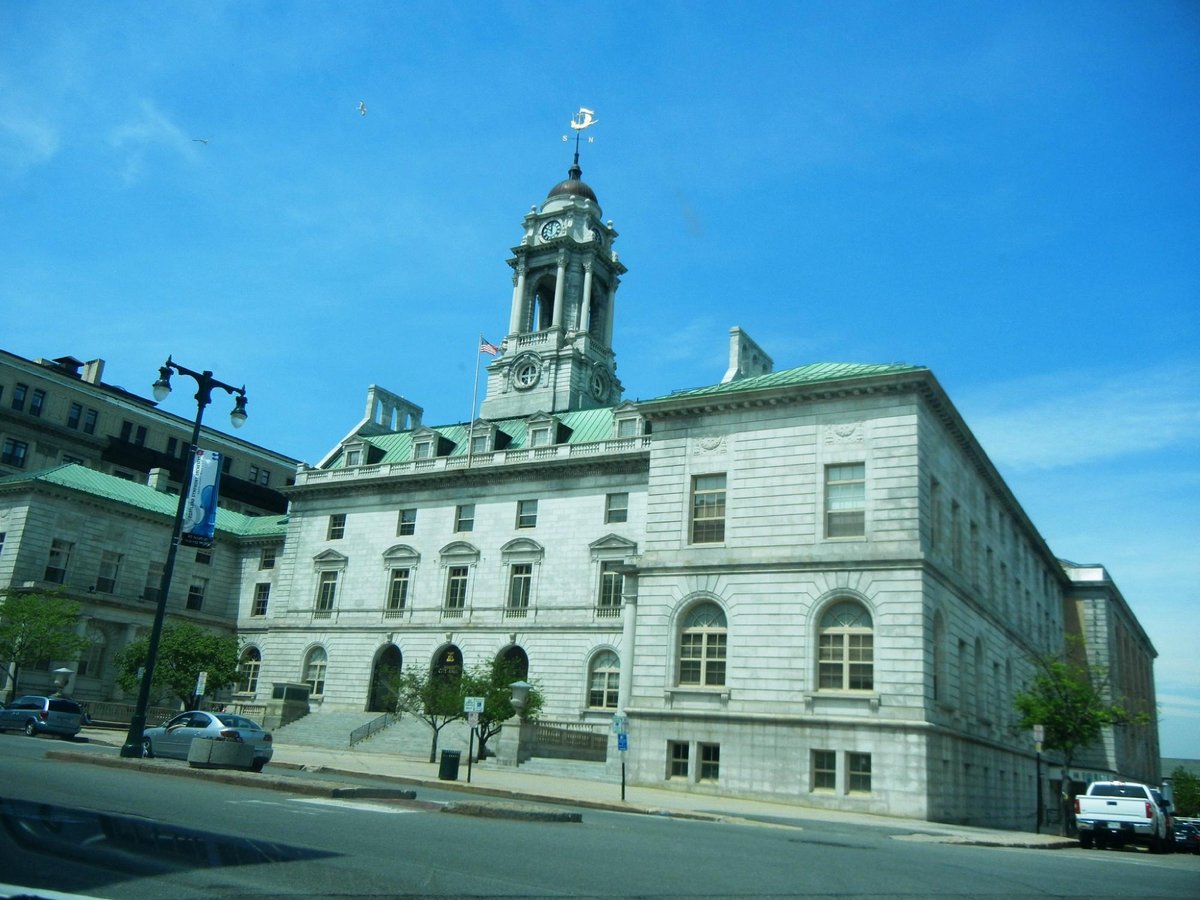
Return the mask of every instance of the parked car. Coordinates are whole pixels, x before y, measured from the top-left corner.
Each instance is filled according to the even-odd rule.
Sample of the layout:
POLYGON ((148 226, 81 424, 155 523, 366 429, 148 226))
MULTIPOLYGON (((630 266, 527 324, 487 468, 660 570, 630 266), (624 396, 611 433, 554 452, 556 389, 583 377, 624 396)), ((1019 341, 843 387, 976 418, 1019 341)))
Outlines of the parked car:
POLYGON ((1188 852, 1200 854, 1200 829, 1194 823, 1177 821, 1174 825, 1174 839, 1176 852, 1188 852))
POLYGON ((178 714, 160 726, 144 729, 142 743, 144 756, 187 759, 193 739, 202 738, 240 741, 254 745, 253 771, 258 772, 271 760, 273 753, 272 734, 250 719, 233 713, 193 710, 178 714))
POLYGON ((41 695, 27 695, 19 698, 4 708, 0 708, 0 730, 23 730, 26 735, 52 734, 67 739, 75 737, 82 727, 83 711, 79 704, 67 698, 41 695))

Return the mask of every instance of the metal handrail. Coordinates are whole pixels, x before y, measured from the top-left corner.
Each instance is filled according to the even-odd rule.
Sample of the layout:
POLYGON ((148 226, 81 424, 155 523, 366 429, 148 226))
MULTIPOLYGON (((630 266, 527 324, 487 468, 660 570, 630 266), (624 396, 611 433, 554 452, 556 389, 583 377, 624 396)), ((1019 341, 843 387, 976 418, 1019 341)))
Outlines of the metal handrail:
POLYGON ((384 713, 366 724, 355 729, 350 733, 349 744, 351 748, 357 743, 370 737, 377 732, 387 727, 400 718, 398 713, 384 713))

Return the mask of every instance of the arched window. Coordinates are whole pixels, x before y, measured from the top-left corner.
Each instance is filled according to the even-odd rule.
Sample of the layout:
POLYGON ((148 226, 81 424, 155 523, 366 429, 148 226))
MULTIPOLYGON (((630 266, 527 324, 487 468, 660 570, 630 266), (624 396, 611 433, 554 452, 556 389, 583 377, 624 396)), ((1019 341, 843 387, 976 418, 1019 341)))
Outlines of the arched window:
POLYGON ((846 600, 838 602, 829 607, 821 617, 818 632, 818 687, 822 690, 873 690, 873 632, 871 615, 860 603, 846 600))
POLYGON ((308 684, 310 689, 310 696, 315 697, 323 696, 327 664, 327 653, 322 647, 315 647, 307 653, 302 680, 308 684))
POLYGON ((76 676, 98 678, 102 676, 104 655, 107 639, 103 631, 95 626, 89 624, 86 631, 86 637, 88 644, 80 656, 76 668, 76 676))
POLYGON ((239 675, 237 686, 237 692, 254 694, 257 689, 257 685, 262 659, 260 651, 254 647, 250 647, 243 651, 239 661, 238 670, 239 675))
POLYGON ((933 698, 937 703, 945 700, 946 685, 945 630, 944 621, 941 613, 937 612, 934 616, 933 623, 932 647, 933 655, 933 698))
POLYGON ((620 669, 620 663, 617 654, 611 651, 604 651, 594 656, 589 667, 589 683, 588 706, 593 708, 616 709, 618 705, 618 692, 620 669))
POLYGON ((679 675, 678 684, 685 685, 721 686, 725 684, 726 666, 727 624, 724 612, 714 603, 703 603, 690 611, 684 619, 680 637, 679 675))

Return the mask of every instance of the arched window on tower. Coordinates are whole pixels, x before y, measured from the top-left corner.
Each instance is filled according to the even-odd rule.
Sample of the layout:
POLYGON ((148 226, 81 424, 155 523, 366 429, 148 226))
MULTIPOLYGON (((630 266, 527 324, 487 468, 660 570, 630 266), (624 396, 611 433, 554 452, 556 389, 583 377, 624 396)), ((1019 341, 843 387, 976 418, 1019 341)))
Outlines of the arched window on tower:
POLYGON ((553 320, 553 313, 555 289, 555 278, 549 277, 540 281, 535 289, 531 301, 529 331, 542 331, 550 328, 553 320))

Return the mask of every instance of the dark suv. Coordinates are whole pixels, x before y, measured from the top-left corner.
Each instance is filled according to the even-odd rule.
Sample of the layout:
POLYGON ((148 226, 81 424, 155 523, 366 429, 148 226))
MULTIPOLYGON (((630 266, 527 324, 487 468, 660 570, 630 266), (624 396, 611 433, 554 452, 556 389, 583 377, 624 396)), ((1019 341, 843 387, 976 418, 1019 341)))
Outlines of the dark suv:
POLYGON ((27 695, 19 698, 5 708, 0 708, 0 730, 23 730, 26 735, 52 734, 65 738, 73 738, 80 730, 83 719, 83 711, 79 704, 67 698, 38 695, 27 695))

